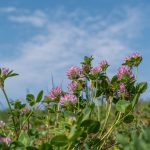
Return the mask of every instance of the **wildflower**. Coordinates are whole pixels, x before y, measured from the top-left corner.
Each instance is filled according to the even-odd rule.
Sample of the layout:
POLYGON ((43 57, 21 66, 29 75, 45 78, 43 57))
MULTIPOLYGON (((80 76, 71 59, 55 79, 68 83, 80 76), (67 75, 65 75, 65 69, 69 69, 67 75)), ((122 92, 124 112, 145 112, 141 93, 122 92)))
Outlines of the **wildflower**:
POLYGON ((120 93, 124 93, 125 91, 125 89, 126 87, 124 83, 121 83, 119 87, 119 91, 120 93))
POLYGON ((2 75, 7 75, 9 73, 9 69, 7 68, 2 68, 2 75))
POLYGON ((57 88, 53 88, 50 93, 48 97, 52 100, 58 100, 63 93, 62 89, 59 87, 55 87, 57 88))
POLYGON ((100 62, 100 66, 102 69, 102 71, 106 71, 106 69, 107 69, 109 65, 107 61, 105 60, 104 60, 100 62))
POLYGON ((128 76, 128 77, 133 79, 134 77, 134 76, 131 71, 131 69, 127 66, 123 66, 119 68, 118 71, 117 76, 119 80, 123 80, 121 79, 125 76, 124 75, 128 76))
POLYGON ((137 66, 141 63, 142 59, 142 57, 139 53, 135 52, 137 53, 134 53, 130 56, 126 57, 124 61, 124 65, 127 65, 132 68, 133 66, 137 66))
POLYGON ((134 54, 133 52, 132 58, 138 58, 142 57, 139 53, 135 52, 134 54))
POLYGON ((69 68, 67 72, 68 79, 72 80, 77 79, 81 77, 82 69, 78 67, 74 66, 74 67, 69 68))
POLYGON ((0 123, 0 128, 4 128, 6 124, 5 122, 1 120, 0 123))
POLYGON ((94 75, 100 74, 102 72, 102 68, 99 66, 95 66, 97 67, 93 67, 91 71, 91 74, 94 75))
POLYGON ((125 63, 129 61, 131 61, 131 56, 127 56, 124 61, 125 63))
POLYGON ((78 101, 76 96, 72 94, 67 94, 63 96, 61 96, 60 100, 60 104, 65 105, 63 104, 69 103, 76 104, 78 101))
POLYGON ((68 86, 68 91, 72 93, 74 93, 80 91, 84 88, 86 83, 85 84, 85 79, 83 78, 78 78, 78 80, 76 81, 72 81, 68 86))
POLYGON ((0 142, 3 142, 7 144, 9 144, 13 141, 9 138, 7 137, 0 137, 0 142))
POLYGON ((72 81, 68 86, 69 93, 70 92, 72 93, 76 91, 79 84, 77 81, 72 81))

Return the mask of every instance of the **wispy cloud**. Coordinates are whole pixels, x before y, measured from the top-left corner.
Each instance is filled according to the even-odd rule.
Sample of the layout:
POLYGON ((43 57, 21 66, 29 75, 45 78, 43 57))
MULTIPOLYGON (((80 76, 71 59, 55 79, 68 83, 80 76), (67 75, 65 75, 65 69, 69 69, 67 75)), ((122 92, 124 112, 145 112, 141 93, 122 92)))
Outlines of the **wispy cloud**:
MULTIPOLYGON (((17 48, 15 45, 14 48, 21 53, 19 57, 8 61, 4 60, 1 65, 7 66, 13 69, 21 75, 18 78, 7 83, 7 87, 10 91, 10 96, 13 97, 17 93, 21 98, 27 88, 34 90, 38 90, 42 88, 46 89, 50 84, 51 74, 52 72, 54 76, 54 80, 59 83, 67 78, 64 78, 66 70, 69 66, 74 65, 79 65, 79 63, 85 55, 94 55, 96 58, 95 64, 96 63, 103 59, 107 59, 112 65, 117 66, 119 61, 121 64, 121 59, 127 54, 131 52, 130 45, 128 41, 135 37, 135 33, 138 34, 139 32, 139 27, 135 25, 139 24, 140 13, 136 10, 125 9, 123 17, 121 13, 113 19, 115 16, 100 16, 99 15, 95 16, 85 15, 80 22, 77 22, 73 19, 80 17, 79 13, 74 14, 73 16, 62 20, 60 16, 52 16, 58 18, 55 21, 50 18, 51 14, 47 14, 41 11, 35 11, 34 13, 27 16, 11 16, 9 19, 16 22, 21 23, 25 22, 33 25, 43 27, 44 32, 39 33, 33 37, 30 38, 22 43, 18 43, 17 48)), ((68 15, 64 10, 62 13, 68 15)))
POLYGON ((38 10, 36 11, 32 14, 27 15, 25 14, 19 15, 15 15, 9 16, 9 20, 17 23, 23 23, 30 24, 34 26, 40 27, 44 26, 47 22, 47 19, 45 13, 41 12, 43 11, 38 10))
POLYGON ((9 13, 16 12, 17 11, 15 7, 9 6, 11 7, 0 7, 0 13, 9 13))

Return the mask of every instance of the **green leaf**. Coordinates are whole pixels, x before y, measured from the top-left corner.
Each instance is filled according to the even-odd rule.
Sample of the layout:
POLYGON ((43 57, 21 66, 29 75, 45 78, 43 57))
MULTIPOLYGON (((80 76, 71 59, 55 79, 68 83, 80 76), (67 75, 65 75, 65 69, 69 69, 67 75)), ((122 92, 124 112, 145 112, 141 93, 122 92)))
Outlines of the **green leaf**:
POLYGON ((122 134, 117 134, 117 139, 118 143, 120 143, 124 146, 128 144, 129 144, 129 138, 126 136, 122 134))
POLYGON ((30 142, 30 139, 27 133, 25 132, 21 132, 18 140, 20 142, 26 146, 29 146, 30 142))
POLYGON ((91 113, 93 108, 86 107, 83 111, 83 116, 82 121, 83 121, 89 118, 89 117, 91 113))
POLYGON ((32 146, 28 146, 27 148, 26 146, 26 150, 40 150, 38 149, 37 148, 32 146))
POLYGON ((35 103, 35 98, 33 94, 27 94, 26 99, 30 105, 31 106, 33 106, 35 103))
POLYGON ((134 118, 134 116, 133 115, 129 115, 124 118, 124 123, 129 123, 133 122, 134 118))
POLYGON ((99 121, 91 120, 90 119, 83 121, 81 124, 81 126, 85 128, 86 129, 88 133, 97 133, 99 131, 100 127, 100 125, 99 121))
POLYGON ((58 135, 54 137, 51 139, 51 144, 57 146, 63 146, 67 144, 68 143, 68 139, 67 139, 66 135, 58 135))
POLYGON ((128 106, 129 108, 131 104, 129 104, 131 103, 125 100, 120 100, 116 103, 116 107, 117 111, 124 113, 125 113, 128 108, 128 106))
POLYGON ((111 82, 113 84, 117 82, 118 81, 118 77, 116 75, 112 77, 111 82))
POLYGON ((90 80, 96 80, 97 77, 93 75, 89 74, 88 76, 90 80))
POLYGON ((7 76, 8 77, 13 77, 18 75, 20 74, 13 73, 7 76))
POLYGON ((37 99, 36 97, 36 102, 40 102, 42 99, 43 95, 43 91, 40 91, 38 94, 37 99))
POLYGON ((51 145, 47 143, 43 143, 39 148, 39 150, 52 150, 52 146, 51 145))
POLYGON ((135 94, 135 95, 132 101, 132 110, 134 108, 138 101, 140 96, 140 94, 135 94))
POLYGON ((11 143, 11 149, 20 148, 24 148, 24 144, 23 144, 19 141, 15 141, 11 143))
POLYGON ((147 90, 147 82, 142 82, 138 84, 137 87, 138 93, 142 94, 143 93, 147 90))
POLYGON ((108 82, 105 78, 104 81, 103 79, 100 86, 102 86, 102 88, 107 89, 109 85, 108 86, 108 82))
POLYGON ((74 125, 71 129, 70 133, 68 138, 69 138, 70 141, 76 141, 78 137, 80 137, 83 132, 82 130, 78 129, 77 129, 74 125))

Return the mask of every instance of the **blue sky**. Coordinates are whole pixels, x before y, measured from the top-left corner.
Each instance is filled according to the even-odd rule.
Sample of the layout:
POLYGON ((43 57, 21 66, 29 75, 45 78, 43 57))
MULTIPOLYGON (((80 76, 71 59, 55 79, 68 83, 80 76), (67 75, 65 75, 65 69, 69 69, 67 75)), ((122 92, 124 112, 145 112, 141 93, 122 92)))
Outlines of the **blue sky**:
MULTIPOLYGON (((94 64, 99 62, 103 59, 107 59, 111 66, 108 74, 113 75, 121 64, 124 57, 131 54, 136 51, 140 52, 144 59, 139 70, 139 81, 148 81, 150 84, 150 72, 149 68, 150 60, 150 47, 149 43, 150 35, 150 21, 149 17, 150 11, 150 2, 147 0, 128 0, 124 1, 118 0, 45 0, 43 1, 39 0, 0 0, 0 65, 14 70, 21 75, 13 79, 9 79, 6 83, 6 88, 10 98, 14 99, 19 98, 24 100, 27 89, 34 93, 44 88, 46 94, 51 87, 51 74, 53 74, 56 86, 62 83, 64 88, 67 82, 65 77, 67 68, 73 65, 78 65, 85 55, 93 55, 95 58, 94 64)), ((143 96, 144 100, 150 98, 150 89, 143 96)), ((2 100, 3 98, 2 93, 0 95, 2 100)), ((1 102, 4 108, 4 102, 1 102)))

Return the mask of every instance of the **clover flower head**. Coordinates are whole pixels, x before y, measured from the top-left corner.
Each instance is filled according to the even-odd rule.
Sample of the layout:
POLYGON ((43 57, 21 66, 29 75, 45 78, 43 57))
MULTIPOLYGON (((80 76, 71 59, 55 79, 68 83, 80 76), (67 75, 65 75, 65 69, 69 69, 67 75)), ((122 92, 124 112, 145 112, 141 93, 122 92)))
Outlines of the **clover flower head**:
POLYGON ((72 80, 80 78, 80 77, 82 73, 82 69, 80 67, 72 66, 74 67, 70 67, 67 72, 68 79, 72 80))
POLYGON ((137 52, 136 52, 132 54, 132 58, 141 58, 142 56, 137 52))
POLYGON ((6 137, 0 137, 0 141, 6 143, 7 145, 11 143, 12 141, 10 138, 6 137))
POLYGON ((107 61, 105 60, 104 60, 100 62, 100 66, 102 69, 102 71, 106 71, 106 69, 107 69, 109 65, 107 61))
POLYGON ((100 62, 100 64, 101 66, 108 65, 108 64, 107 60, 104 60, 100 62))
POLYGON ((0 128, 4 128, 6 124, 5 122, 1 120, 0 123, 0 128))
POLYGON ((67 94, 63 96, 61 96, 60 100, 60 104, 63 105, 69 102, 73 103, 71 104, 76 104, 78 101, 76 96, 72 94, 67 94))
POLYGON ((134 76, 131 71, 131 69, 127 66, 123 66, 119 68, 118 71, 117 76, 120 81, 122 79, 124 75, 128 75, 130 78, 134 78, 134 76))
POLYGON ((63 93, 62 88, 58 87, 54 88, 53 88, 48 96, 51 100, 57 100, 63 93))
POLYGON ((95 66, 97 67, 93 67, 91 71, 91 74, 94 75, 98 74, 102 72, 102 68, 99 66, 95 66))
POLYGON ((9 69, 7 68, 2 68, 2 75, 7 75, 9 73, 9 69))
POLYGON ((120 93, 124 93, 126 88, 126 87, 124 83, 121 83, 119 87, 119 91, 120 93))
POLYGON ((128 62, 129 60, 130 62, 132 57, 131 56, 127 56, 124 61, 124 63, 128 62))
POLYGON ((72 93, 75 92, 79 84, 77 81, 72 81, 68 86, 69 93, 70 92, 72 93))
POLYGON ((142 56, 137 52, 134 53, 130 56, 126 57, 124 61, 124 65, 127 65, 132 68, 133 66, 137 66, 141 63, 142 59, 142 56))

